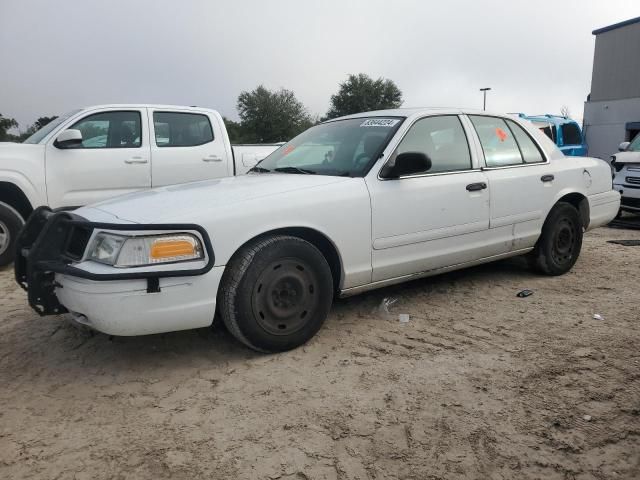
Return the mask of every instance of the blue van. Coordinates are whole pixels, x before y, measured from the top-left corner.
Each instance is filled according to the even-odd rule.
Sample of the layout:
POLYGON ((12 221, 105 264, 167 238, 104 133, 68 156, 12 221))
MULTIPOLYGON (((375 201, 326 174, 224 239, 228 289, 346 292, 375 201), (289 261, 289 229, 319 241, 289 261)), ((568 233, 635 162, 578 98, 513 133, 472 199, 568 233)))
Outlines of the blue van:
POLYGON ((519 117, 530 121, 544 132, 558 147, 566 156, 587 156, 587 145, 583 134, 577 122, 569 118, 557 115, 549 115, 551 114, 529 116, 522 113, 518 113, 519 117))

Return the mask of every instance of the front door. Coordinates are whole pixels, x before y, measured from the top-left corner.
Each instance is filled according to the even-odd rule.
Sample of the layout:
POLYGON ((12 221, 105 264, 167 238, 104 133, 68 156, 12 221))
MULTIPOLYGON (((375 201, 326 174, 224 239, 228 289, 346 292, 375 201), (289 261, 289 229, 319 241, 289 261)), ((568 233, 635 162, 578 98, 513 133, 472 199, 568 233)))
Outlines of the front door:
POLYGON ((486 178, 480 170, 475 153, 469 147, 467 135, 459 117, 455 115, 428 116, 418 120, 411 126, 389 161, 393 162, 397 153, 418 151, 426 154, 432 162, 431 168, 423 173, 395 179, 386 179, 370 175, 367 179, 372 205, 372 254, 373 282, 464 263, 495 253, 495 249, 487 249, 489 221, 489 190, 486 178))
POLYGON ((149 139, 146 124, 146 110, 130 109, 126 110, 110 110, 88 115, 68 127, 82 131, 83 140, 81 146, 70 148, 59 148, 53 138, 46 146, 46 177, 48 201, 51 207, 78 207, 130 192, 151 187, 149 139))

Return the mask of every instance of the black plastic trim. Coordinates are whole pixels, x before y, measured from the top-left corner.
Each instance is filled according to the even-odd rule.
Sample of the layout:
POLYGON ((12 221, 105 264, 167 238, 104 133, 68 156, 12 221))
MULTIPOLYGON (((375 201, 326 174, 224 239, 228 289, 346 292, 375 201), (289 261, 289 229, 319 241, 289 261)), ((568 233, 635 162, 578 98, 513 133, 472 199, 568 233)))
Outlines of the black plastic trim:
POLYGON ((71 212, 53 212, 49 207, 38 207, 27 221, 16 242, 15 279, 20 286, 27 291, 30 305, 41 315, 64 313, 66 309, 59 303, 55 293, 55 273, 63 274, 95 281, 146 279, 148 293, 159 292, 159 278, 197 276, 208 273, 216 263, 210 238, 204 228, 195 224, 119 224, 92 222, 71 212), (69 237, 73 229, 78 227, 88 230, 90 238, 95 230, 126 231, 176 231, 180 232, 193 231, 198 232, 202 240, 208 259, 204 267, 192 269, 142 271, 105 274, 89 272, 71 265, 80 258, 73 258, 66 253, 69 237))
MULTIPOLYGON (((137 272, 130 272, 107 274, 94 273, 68 265, 65 260, 77 261, 78 260, 64 256, 59 261, 41 261, 36 263, 36 267, 40 269, 97 281, 158 278, 203 275, 212 269, 215 261, 213 249, 208 235, 204 228, 195 224, 118 224, 90 222, 74 214, 66 212, 67 214, 76 218, 68 222, 72 226, 80 226, 94 230, 129 231, 162 230, 182 232, 191 230, 196 231, 201 235, 208 258, 207 266, 196 269, 189 269, 137 272)), ((141 267, 128 267, 132 269, 141 267)), ((186 262, 178 262, 183 265, 186 262)))

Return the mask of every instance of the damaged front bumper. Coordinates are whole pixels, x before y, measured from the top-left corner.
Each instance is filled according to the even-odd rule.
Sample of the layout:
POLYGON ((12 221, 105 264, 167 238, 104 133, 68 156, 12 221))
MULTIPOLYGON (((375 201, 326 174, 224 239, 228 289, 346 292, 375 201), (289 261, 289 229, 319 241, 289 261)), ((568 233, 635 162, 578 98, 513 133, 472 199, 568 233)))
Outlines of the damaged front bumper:
POLYGON ((214 265, 214 256, 209 236, 201 226, 190 224, 117 224, 92 222, 71 212, 55 212, 47 207, 39 207, 30 217, 17 241, 17 253, 15 263, 15 279, 20 286, 27 291, 29 304, 41 316, 70 312, 77 318, 98 330, 117 335, 136 335, 204 326, 212 321, 215 308, 215 295, 223 269, 219 267, 208 276, 214 265), (200 262, 139 268, 116 268, 85 261, 84 255, 96 231, 124 232, 145 234, 151 231, 177 231, 194 232, 202 241, 207 256, 200 262), (210 293, 202 298, 205 290, 210 293))

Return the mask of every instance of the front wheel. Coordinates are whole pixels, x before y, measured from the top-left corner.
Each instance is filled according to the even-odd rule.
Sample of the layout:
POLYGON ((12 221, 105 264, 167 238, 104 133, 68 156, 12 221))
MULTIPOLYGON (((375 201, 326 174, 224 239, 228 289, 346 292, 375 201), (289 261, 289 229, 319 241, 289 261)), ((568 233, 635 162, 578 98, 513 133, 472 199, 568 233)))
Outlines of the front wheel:
POLYGON ((262 352, 277 352, 295 348, 305 343, 317 333, 328 315, 333 298, 333 279, 328 263, 320 251, 310 243, 297 237, 279 235, 260 239, 243 247, 228 264, 222 279, 218 300, 221 315, 227 329, 240 341, 249 347, 262 352))
POLYGON ((23 218, 17 211, 7 204, 0 202, 0 267, 6 266, 14 260, 17 237, 24 224, 23 218))
POLYGON ((532 262, 537 270, 548 275, 560 275, 569 271, 576 262, 580 253, 583 239, 583 228, 579 212, 573 205, 562 202, 555 205, 550 212, 543 226, 541 235, 532 254, 532 262))

